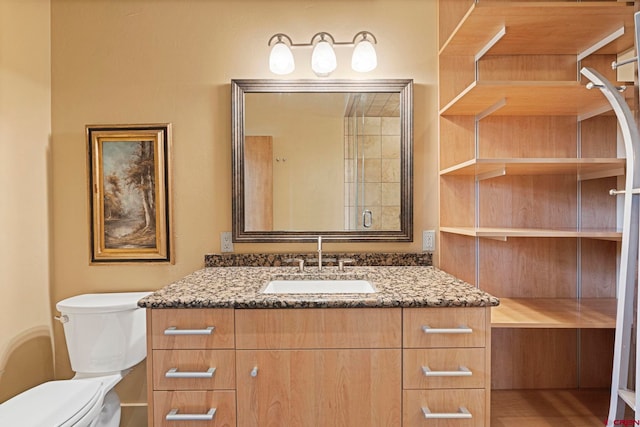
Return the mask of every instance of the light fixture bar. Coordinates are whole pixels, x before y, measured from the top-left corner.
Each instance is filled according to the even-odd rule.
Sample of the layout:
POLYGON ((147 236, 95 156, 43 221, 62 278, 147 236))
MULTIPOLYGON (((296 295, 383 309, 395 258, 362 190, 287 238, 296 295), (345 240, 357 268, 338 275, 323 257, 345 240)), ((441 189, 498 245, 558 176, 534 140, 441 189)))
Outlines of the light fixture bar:
POLYGON ((313 47, 312 60, 312 69, 319 77, 325 77, 335 70, 337 63, 333 46, 355 46, 352 61, 352 68, 358 72, 367 72, 377 68, 377 58, 374 45, 378 43, 376 38, 370 31, 359 31, 351 41, 337 41, 329 32, 319 32, 313 35, 309 43, 294 43, 291 37, 283 33, 276 33, 269 39, 268 44, 272 48, 269 60, 270 70, 276 74, 288 74, 296 68, 290 48, 307 47, 313 47))
POLYGON ((363 39, 371 38, 374 44, 377 44, 377 39, 370 31, 359 31, 354 37, 352 41, 335 41, 335 38, 329 32, 319 32, 313 35, 309 43, 294 43, 290 37, 283 33, 276 33, 268 40, 268 46, 271 46, 275 39, 276 43, 282 41, 282 39, 286 39, 290 47, 310 47, 315 45, 316 38, 321 37, 319 38, 327 37, 331 39, 331 44, 339 46, 354 46, 359 36, 363 37, 363 39))

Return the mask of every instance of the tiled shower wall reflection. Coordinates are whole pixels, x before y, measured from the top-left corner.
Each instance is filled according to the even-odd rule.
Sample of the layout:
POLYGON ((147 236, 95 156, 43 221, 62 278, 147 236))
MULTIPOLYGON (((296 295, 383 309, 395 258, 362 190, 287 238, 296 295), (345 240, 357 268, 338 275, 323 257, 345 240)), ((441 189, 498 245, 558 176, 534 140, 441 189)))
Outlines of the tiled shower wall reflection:
POLYGON ((360 117, 358 118, 345 118, 345 228, 351 230, 360 230, 367 229, 363 224, 365 211, 371 211, 371 230, 400 230, 400 117, 360 117))

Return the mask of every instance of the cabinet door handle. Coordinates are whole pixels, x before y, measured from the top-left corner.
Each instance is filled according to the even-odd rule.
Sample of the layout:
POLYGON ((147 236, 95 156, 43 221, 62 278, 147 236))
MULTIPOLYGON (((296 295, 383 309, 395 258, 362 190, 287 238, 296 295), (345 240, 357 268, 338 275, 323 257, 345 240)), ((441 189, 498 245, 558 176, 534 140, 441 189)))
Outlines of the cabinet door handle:
POLYGON ((172 368, 168 370, 165 374, 165 378, 211 378, 214 376, 216 369, 215 367, 210 367, 207 371, 203 372, 191 372, 185 371, 180 373, 177 368, 172 368))
POLYGON ((258 367, 253 367, 253 368, 250 373, 251 377, 257 377, 258 373, 258 367))
POLYGON ((172 326, 165 329, 164 334, 165 335, 210 335, 214 333, 215 328, 214 326, 210 326, 206 328, 202 329, 178 329, 172 326))
POLYGON ((216 412, 216 408, 210 408, 206 414, 178 414, 178 409, 172 409, 165 417, 167 421, 208 421, 213 420, 216 412))
POLYGON ((425 419, 472 419, 472 414, 464 407, 459 407, 458 412, 454 413, 432 413, 427 406, 421 408, 424 415, 425 419))
POLYGON ((464 325, 462 325, 456 328, 433 328, 428 325, 423 325, 422 328, 423 332, 427 334, 466 334, 474 332, 472 329, 464 325))
POLYGON ((464 366, 459 366, 458 370, 454 371, 433 371, 427 366, 423 366, 422 369, 424 376, 429 377, 455 377, 468 376, 472 376, 472 372, 468 368, 464 366))

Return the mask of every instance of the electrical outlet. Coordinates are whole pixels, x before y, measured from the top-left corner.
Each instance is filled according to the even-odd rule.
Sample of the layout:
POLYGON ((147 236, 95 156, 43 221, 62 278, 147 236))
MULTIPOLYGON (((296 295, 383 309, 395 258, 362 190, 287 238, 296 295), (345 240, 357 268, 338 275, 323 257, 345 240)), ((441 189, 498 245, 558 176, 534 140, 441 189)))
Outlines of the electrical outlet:
POLYGON ((431 251, 429 252, 435 251, 435 231, 433 230, 425 230, 423 231, 423 235, 422 250, 425 251, 431 251))
POLYGON ((232 233, 230 232, 221 232, 220 235, 221 248, 221 252, 233 252, 234 250, 232 238, 232 233))

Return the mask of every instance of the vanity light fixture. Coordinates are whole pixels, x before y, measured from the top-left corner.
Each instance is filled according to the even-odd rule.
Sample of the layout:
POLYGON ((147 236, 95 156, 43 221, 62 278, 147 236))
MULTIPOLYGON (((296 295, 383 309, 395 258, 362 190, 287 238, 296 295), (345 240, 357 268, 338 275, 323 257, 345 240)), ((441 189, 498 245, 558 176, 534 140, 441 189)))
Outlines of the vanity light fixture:
POLYGON ((337 68, 337 63, 334 46, 355 46, 352 56, 352 70, 359 72, 369 72, 377 67, 377 57, 374 45, 377 41, 374 35, 367 31, 361 31, 356 34, 351 42, 337 42, 332 35, 326 32, 321 32, 314 34, 309 43, 293 43, 290 37, 282 33, 277 33, 269 39, 268 46, 272 47, 269 59, 269 66, 272 73, 284 75, 294 72, 295 64, 291 48, 296 47, 313 47, 311 62, 312 69, 317 76, 322 77, 328 76, 337 68))
POLYGON ((321 32, 315 35, 312 39, 311 43, 314 44, 314 40, 316 36, 320 38, 315 44, 312 52, 311 63, 311 67, 315 74, 320 77, 327 77, 337 68, 337 60, 333 45, 335 42, 332 36, 328 33, 321 32), (330 43, 328 39, 332 40, 330 43))
POLYGON ((377 57, 375 49, 372 42, 368 39, 369 35, 375 44, 376 40, 375 37, 370 33, 364 31, 357 34, 354 38, 354 42, 359 37, 363 37, 355 46, 352 58, 352 69, 358 72, 368 72, 374 70, 377 66, 377 57))
POLYGON ((269 66, 271 71, 276 74, 281 75, 289 74, 294 71, 295 67, 294 59, 290 47, 292 43, 291 39, 286 34, 276 34, 269 40, 269 46, 273 40, 276 39, 275 43, 272 48, 269 59, 269 66))

